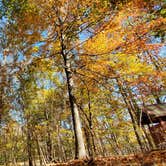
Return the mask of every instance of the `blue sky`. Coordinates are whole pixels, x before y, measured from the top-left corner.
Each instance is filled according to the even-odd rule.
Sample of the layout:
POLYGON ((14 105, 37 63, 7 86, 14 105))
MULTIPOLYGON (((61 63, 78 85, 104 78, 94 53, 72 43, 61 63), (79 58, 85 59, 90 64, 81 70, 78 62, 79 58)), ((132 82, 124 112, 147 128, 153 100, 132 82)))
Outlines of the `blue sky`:
POLYGON ((159 53, 160 56, 162 57, 166 57, 166 46, 163 46, 159 53))

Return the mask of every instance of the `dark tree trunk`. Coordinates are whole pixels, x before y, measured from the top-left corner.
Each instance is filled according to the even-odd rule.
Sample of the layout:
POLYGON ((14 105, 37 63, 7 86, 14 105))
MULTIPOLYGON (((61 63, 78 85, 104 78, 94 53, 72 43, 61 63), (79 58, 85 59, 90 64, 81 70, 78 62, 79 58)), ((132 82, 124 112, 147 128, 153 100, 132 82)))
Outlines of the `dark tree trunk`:
POLYGON ((47 149, 47 154, 48 162, 51 162, 52 160, 52 142, 51 138, 50 123, 50 117, 51 119, 50 111, 49 113, 46 109, 45 111, 45 118, 47 122, 47 137, 46 141, 47 149))
POLYGON ((126 105, 132 121, 133 127, 135 134, 136 137, 139 145, 142 151, 144 150, 141 140, 141 139, 137 130, 137 119, 135 119, 136 113, 132 110, 133 108, 130 102, 128 101, 127 96, 122 85, 121 86, 121 82, 117 79, 116 78, 120 91, 120 92, 126 105))
POLYGON ((51 135, 49 131, 47 134, 47 142, 46 140, 47 148, 47 153, 49 162, 53 161, 52 160, 52 146, 51 135))
POLYGON ((39 158, 40 166, 42 166, 42 160, 40 148, 38 136, 36 134, 36 138, 37 150, 39 158))
POLYGON ((33 166, 33 162, 32 151, 32 142, 31 138, 33 137, 31 135, 31 131, 28 125, 27 132, 27 146, 28 154, 28 158, 29 166, 33 166))

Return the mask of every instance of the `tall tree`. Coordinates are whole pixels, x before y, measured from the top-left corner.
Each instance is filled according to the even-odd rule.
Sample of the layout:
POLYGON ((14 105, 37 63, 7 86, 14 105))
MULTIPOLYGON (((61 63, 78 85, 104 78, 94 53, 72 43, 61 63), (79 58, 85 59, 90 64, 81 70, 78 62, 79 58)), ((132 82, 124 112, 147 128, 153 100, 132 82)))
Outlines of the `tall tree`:
MULTIPOLYGON (((43 25, 40 24, 42 19, 44 24, 45 30, 45 36, 43 41, 46 41, 46 45, 42 49, 47 46, 50 56, 57 58, 55 55, 61 58, 62 65, 66 76, 66 80, 68 89, 68 93, 70 104, 71 111, 73 119, 73 124, 75 139, 76 155, 75 153, 76 158, 85 158, 89 155, 86 152, 83 135, 81 127, 81 122, 80 118, 79 111, 75 102, 74 91, 73 68, 75 68, 75 62, 77 58, 77 52, 75 49, 76 46, 82 44, 79 41, 79 35, 87 30, 95 24, 99 24, 99 19, 101 23, 105 17, 105 13, 103 13, 107 7, 107 0, 104 4, 102 1, 97 1, 92 3, 88 1, 67 1, 69 0, 63 1, 50 1, 49 3, 43 0, 39 1, 29 1, 29 7, 21 9, 22 16, 18 16, 17 12, 15 10, 16 16, 16 20, 18 20, 17 27, 19 26, 20 35, 24 37, 29 36, 25 41, 29 39, 36 38, 36 33, 39 33, 39 30, 43 29, 43 25), (34 16, 39 19, 34 21, 34 17, 32 21, 32 16, 34 16), (29 12, 31 15, 28 15, 29 12), (32 32, 28 33, 32 30, 32 32)), ((19 4, 16 1, 15 4, 19 4)))

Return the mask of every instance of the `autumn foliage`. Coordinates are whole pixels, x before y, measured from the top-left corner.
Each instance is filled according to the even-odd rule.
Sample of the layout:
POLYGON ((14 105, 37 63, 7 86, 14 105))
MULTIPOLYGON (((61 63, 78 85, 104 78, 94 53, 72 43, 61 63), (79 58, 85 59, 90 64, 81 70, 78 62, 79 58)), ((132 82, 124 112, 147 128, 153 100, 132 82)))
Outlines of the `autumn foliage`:
MULTIPOLYGON (((164 155, 166 151, 152 152, 148 155, 140 153, 163 147, 163 140, 157 144, 150 128, 156 124, 151 123, 142 125, 143 110, 149 105, 165 103, 166 79, 165 65, 166 17, 165 0, 92 0, 22 0, 1 0, 0 5, 0 72, 0 136, 0 164, 11 164, 16 165, 20 162, 24 162, 32 166, 39 164, 44 166, 53 162, 66 162, 70 165, 90 162, 95 165, 115 163, 115 164, 137 162, 139 158, 143 164, 148 164, 154 160, 158 163, 165 162, 164 155), (79 159, 68 163, 72 158, 79 159), (159 154, 159 159, 152 157, 159 154), (133 154, 126 157, 122 155, 133 154), (112 155, 116 157, 105 157, 112 155)), ((165 132, 162 127, 160 132, 165 132)))

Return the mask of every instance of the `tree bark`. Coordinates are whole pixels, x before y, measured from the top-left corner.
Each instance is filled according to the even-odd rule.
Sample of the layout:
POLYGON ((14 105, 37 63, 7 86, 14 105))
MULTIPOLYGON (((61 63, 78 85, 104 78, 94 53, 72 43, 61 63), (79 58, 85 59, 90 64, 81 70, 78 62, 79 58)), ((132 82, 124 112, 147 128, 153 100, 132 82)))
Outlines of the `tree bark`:
POLYGON ((81 121, 78 108, 75 102, 74 92, 74 82, 73 80, 71 68, 69 59, 67 59, 66 55, 65 55, 62 50, 62 54, 64 61, 65 67, 66 81, 67 79, 68 94, 70 105, 70 107, 72 115, 73 125, 75 140, 75 158, 78 159, 84 159, 88 157, 87 153, 86 152, 84 140, 83 135, 81 124, 81 121))
POLYGON ((32 153, 32 148, 31 139, 32 135, 31 137, 31 131, 29 127, 29 124, 27 130, 28 130, 27 133, 27 144, 28 154, 28 158, 29 166, 33 166, 33 162, 32 153))
POLYGON ((144 150, 141 140, 141 139, 137 130, 137 119, 135 119, 136 114, 133 110, 132 105, 128 102, 127 97, 127 96, 124 92, 123 86, 122 86, 120 81, 117 79, 116 80, 120 90, 120 92, 127 107, 129 114, 131 118, 133 127, 135 134, 136 137, 139 145, 142 151, 144 150))
POLYGON ((41 151, 40 150, 39 140, 37 135, 35 135, 36 139, 37 150, 40 164, 40 166, 44 165, 42 163, 41 151))

